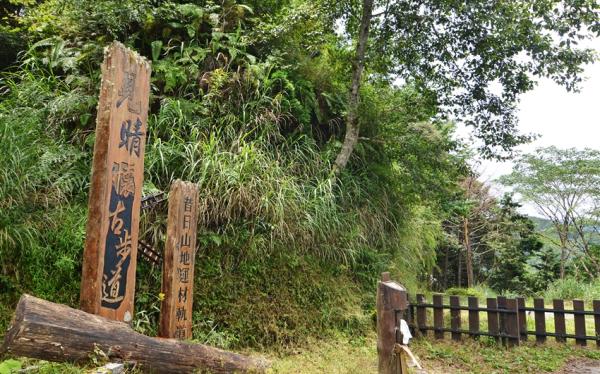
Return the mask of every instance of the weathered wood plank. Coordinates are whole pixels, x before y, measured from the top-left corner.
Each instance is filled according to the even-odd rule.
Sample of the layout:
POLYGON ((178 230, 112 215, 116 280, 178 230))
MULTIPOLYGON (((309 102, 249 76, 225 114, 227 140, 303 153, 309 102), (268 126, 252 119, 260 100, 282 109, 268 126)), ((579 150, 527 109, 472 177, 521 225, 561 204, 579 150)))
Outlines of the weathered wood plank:
POLYGON ((196 251, 197 221, 198 187, 193 183, 176 180, 172 184, 169 196, 166 242, 163 260, 162 292, 165 296, 161 304, 161 311, 159 329, 159 336, 168 338, 187 339, 192 338, 192 317, 195 257, 196 251))
MULTIPOLYGON (((536 339, 537 343, 544 343, 546 340, 546 317, 544 311, 535 311, 534 314, 535 319, 535 323, 536 339)), ((534 307, 537 309, 544 309, 545 307, 544 298, 535 298, 534 301, 534 307)))
POLYGON ((143 179, 145 142, 151 69, 147 61, 118 42, 114 42, 105 51, 97 119, 85 245, 83 261, 80 302, 82 310, 116 320, 130 322, 133 315, 139 220, 143 179))
POLYGON ((377 311, 377 340, 378 362, 378 374, 408 374, 402 372, 402 367, 399 361, 399 356, 394 353, 394 348, 396 344, 396 329, 397 325, 396 316, 397 311, 405 311, 408 307, 408 303, 406 291, 402 286, 394 282, 390 281, 389 273, 382 273, 382 281, 378 282, 376 305, 377 311))
POLYGON ((507 337, 506 342, 507 346, 515 346, 519 344, 521 338, 520 333, 520 329, 518 313, 518 301, 515 299, 506 299, 506 307, 507 311, 506 316, 506 333, 511 337, 507 337))
MULTIPOLYGON (((461 313, 460 309, 450 309, 451 323, 451 330, 452 328, 451 336, 453 340, 457 341, 461 341, 461 333, 457 331, 461 329, 461 313)), ((460 300, 459 296, 453 295, 449 297, 450 307, 460 307, 460 300)))
POLYGON ((468 310, 469 326, 469 330, 472 338, 477 339, 478 337, 477 333, 480 331, 480 326, 479 311, 477 310, 479 307, 478 297, 469 297, 468 300, 469 312, 468 310))
POLYGON ((439 294, 435 294, 433 297, 433 302, 434 308, 433 306, 434 330, 434 335, 436 339, 444 339, 444 332, 442 329, 444 328, 443 313, 443 295, 439 294))
POLYGON ((557 342, 566 342, 566 337, 563 336, 566 334, 566 329, 564 312, 560 312, 564 309, 564 301, 561 299, 553 299, 553 306, 556 311, 557 310, 554 314, 555 332, 557 334, 556 339, 557 342))
POLYGON ((417 304, 416 308, 416 312, 417 326, 419 327, 419 331, 422 336, 427 336, 426 321, 426 307, 420 305, 426 303, 425 295, 421 294, 417 294, 416 297, 417 304))
MULTIPOLYGON (((487 311, 488 323, 488 332, 493 336, 496 341, 499 341, 499 321, 498 312, 492 311, 487 311)), ((498 307, 496 298, 487 298, 487 308, 491 309, 495 309, 498 307)))
POLYGON ((525 298, 523 297, 518 297, 517 299, 516 297, 518 308, 519 308, 518 317, 520 336, 521 340, 527 341, 526 340, 528 339, 527 330, 527 314, 523 308, 525 308, 525 298))
POLYGON ((14 355, 59 362, 88 362, 91 356, 100 349, 111 361, 134 362, 142 366, 143 372, 172 373, 208 372, 215 373, 254 372, 264 372, 268 365, 266 361, 229 352, 199 344, 192 344, 172 339, 153 338, 134 332, 127 324, 91 314, 62 305, 56 304, 27 295, 23 295, 17 306, 15 317, 0 349, 0 354, 7 352, 14 355))
MULTIPOLYGON (((584 346, 588 343, 585 338, 586 334, 586 330, 585 315, 581 314, 574 314, 575 335, 582 338, 576 338, 576 344, 584 346)), ((573 311, 584 311, 585 309, 583 300, 573 300, 573 311)))

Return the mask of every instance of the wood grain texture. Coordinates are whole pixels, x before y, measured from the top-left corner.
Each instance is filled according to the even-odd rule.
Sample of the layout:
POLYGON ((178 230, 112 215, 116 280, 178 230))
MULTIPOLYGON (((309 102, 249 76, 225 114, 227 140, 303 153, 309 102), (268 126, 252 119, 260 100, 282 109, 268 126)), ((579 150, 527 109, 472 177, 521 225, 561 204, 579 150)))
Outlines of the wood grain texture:
POLYGON ((477 310, 479 306, 479 302, 477 297, 468 297, 468 305, 469 309, 468 314, 469 326, 469 330, 472 334, 470 336, 475 339, 479 339, 477 333, 478 333, 480 329, 480 324, 479 311, 477 310))
MULTIPOLYGON (((587 345, 587 342, 585 338, 586 334, 586 328, 585 315, 581 314, 574 314, 575 335, 582 338, 576 339, 576 344, 583 346, 587 345)), ((585 310, 584 301, 582 300, 573 300, 572 302, 573 306, 573 310, 582 312, 585 310)))
POLYGON ((563 311, 564 309, 564 300, 560 299, 553 299, 553 308, 557 311, 554 314, 555 333, 557 334, 556 339, 557 342, 566 342, 566 336, 565 338, 566 331, 565 316, 563 311))
POLYGON ((399 321, 396 321, 396 315, 397 311, 405 312, 408 307, 408 301, 406 291, 401 285, 389 280, 389 278, 382 274, 382 279, 387 280, 378 282, 376 305, 377 309, 377 340, 378 362, 378 374, 408 374, 402 371, 402 367, 399 361, 399 356, 394 353, 394 348, 396 344, 396 329, 399 321))
POLYGON ((433 308, 434 331, 434 335, 436 339, 444 339, 444 332, 442 329, 444 328, 443 307, 443 295, 439 294, 432 295, 432 298, 434 307, 433 308))
MULTIPOLYGON (((451 323, 451 329, 455 331, 451 331, 451 338, 456 341, 461 341, 461 333, 457 331, 461 329, 461 313, 460 309, 450 309, 451 323)), ((456 308, 460 307, 460 297, 452 294, 449 298, 450 306, 456 308)))
POLYGON ((213 373, 255 372, 264 373, 269 364, 262 359, 248 357, 199 344, 192 344, 172 339, 153 338, 134 332, 127 324, 91 314, 62 305, 53 303, 24 294, 18 303, 15 316, 3 343, 0 347, 0 355, 7 352, 12 355, 28 357, 58 362, 88 362, 95 351, 100 350, 106 354, 111 361, 132 362, 142 366, 143 372, 170 373, 208 372, 213 373))
MULTIPOLYGON (((499 341, 499 337, 497 336, 499 333, 499 313, 495 311, 487 311, 488 327, 488 331, 493 337, 497 341, 499 341)), ((497 298, 487 298, 486 303, 488 309, 494 310, 498 307, 497 298)))
MULTIPOLYGON (((538 343, 544 343, 546 340, 546 322, 545 318, 546 318, 545 312, 541 311, 535 311, 534 314, 535 321, 536 341, 538 343)), ((534 307, 537 309, 544 309, 545 307, 544 298, 535 298, 534 301, 534 307)))
POLYGON ((131 321, 133 314, 136 260, 141 192, 143 182, 144 154, 151 68, 147 61, 118 42, 114 42, 106 49, 102 66, 102 79, 99 99, 91 182, 88 209, 88 216, 82 273, 80 304, 82 310, 120 321, 131 321))
POLYGON ((169 203, 167 223, 167 235, 163 260, 162 292, 164 296, 161 306, 161 310, 159 330, 159 336, 168 338, 187 339, 192 338, 192 322, 194 271, 196 249, 198 190, 197 186, 193 183, 176 180, 172 184, 169 196, 169 203))

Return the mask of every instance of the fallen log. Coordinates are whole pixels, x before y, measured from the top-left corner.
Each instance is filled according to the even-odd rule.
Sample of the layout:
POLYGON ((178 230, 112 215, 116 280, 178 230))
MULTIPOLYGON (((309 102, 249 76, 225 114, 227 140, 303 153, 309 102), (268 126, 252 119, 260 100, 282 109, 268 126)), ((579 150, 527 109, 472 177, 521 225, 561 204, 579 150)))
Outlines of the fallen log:
POLYGON ((249 357, 199 344, 188 343, 171 339, 153 338, 134 332, 127 324, 84 312, 27 295, 23 295, 18 303, 13 321, 0 348, 0 355, 5 353, 57 362, 86 362, 95 354, 106 355, 110 361, 132 362, 141 366, 145 372, 172 373, 206 372, 213 373, 263 373, 268 365, 264 360, 249 357))

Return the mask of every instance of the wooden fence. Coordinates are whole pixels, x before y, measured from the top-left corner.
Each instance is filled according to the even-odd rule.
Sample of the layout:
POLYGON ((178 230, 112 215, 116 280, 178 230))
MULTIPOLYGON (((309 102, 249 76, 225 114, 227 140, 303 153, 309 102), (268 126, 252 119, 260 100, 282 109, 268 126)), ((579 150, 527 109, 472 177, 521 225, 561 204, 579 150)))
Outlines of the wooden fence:
POLYGON ((500 296, 496 298, 486 298, 486 306, 480 306, 478 297, 469 297, 467 305, 461 305, 460 296, 449 296, 449 304, 444 304, 444 296, 439 294, 432 297, 432 303, 427 303, 424 295, 418 293, 409 306, 409 325, 417 335, 427 336, 428 331, 433 331, 434 338, 443 339, 446 333, 450 333, 453 340, 461 340, 463 334, 476 338, 480 336, 488 336, 509 346, 518 345, 520 341, 527 340, 530 336, 540 343, 546 342, 547 337, 553 337, 559 342, 564 342, 568 339, 575 339, 576 344, 585 345, 588 340, 595 340, 598 347, 600 347, 600 300, 593 300, 593 310, 586 310, 583 300, 572 300, 573 310, 565 309, 565 300, 557 299, 553 300, 553 308, 546 308, 543 299, 534 299, 534 307, 526 306, 524 298, 508 298, 500 296), (594 316, 594 335, 588 335, 586 329, 586 316, 594 316), (480 313, 486 313, 487 319, 487 331, 482 331, 480 327, 480 313), (547 331, 546 317, 554 318, 554 331, 547 331), (461 311, 467 311, 468 317, 468 328, 462 326, 461 311), (567 333, 566 320, 573 320, 574 326, 574 334, 567 333), (444 310, 449 310, 449 327, 445 326, 444 319, 444 310), (535 329, 529 331, 527 323, 528 319, 533 317, 535 329), (428 316, 427 309, 432 309, 433 325, 428 325, 428 316), (574 315, 566 319, 565 315, 574 315))

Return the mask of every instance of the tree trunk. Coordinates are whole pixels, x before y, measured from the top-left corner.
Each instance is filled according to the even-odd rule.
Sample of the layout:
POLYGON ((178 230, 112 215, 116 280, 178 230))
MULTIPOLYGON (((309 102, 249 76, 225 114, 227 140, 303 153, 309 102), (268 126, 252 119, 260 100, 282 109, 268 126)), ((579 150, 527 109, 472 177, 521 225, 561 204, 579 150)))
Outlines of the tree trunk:
POLYGON ((566 248, 563 244, 561 247, 560 264, 560 279, 564 279, 565 277, 565 272, 566 252, 566 248))
POLYGON ((458 287, 462 287, 462 250, 458 250, 458 262, 457 269, 458 267, 457 280, 457 285, 458 287))
POLYGON ((351 87, 349 99, 345 138, 341 149, 336 158, 333 170, 336 175, 345 168, 358 140, 359 132, 358 110, 360 85, 364 68, 365 53, 369 35, 370 23, 372 16, 373 0, 363 0, 363 4, 362 15, 356 52, 353 64, 353 69, 351 87))
POLYGON ((444 265, 443 284, 442 291, 447 289, 448 287, 448 280, 449 260, 449 250, 450 252, 449 246, 446 246, 445 257, 444 265))
POLYGON ((469 223, 466 217, 463 222, 463 241, 465 248, 466 258, 467 284, 469 288, 473 286, 473 277, 474 279, 473 270, 472 251, 469 234, 469 223))
POLYGON ((27 295, 23 295, 18 303, 14 319, 0 348, 0 354, 7 352, 17 356, 23 356, 52 361, 88 362, 91 356, 99 355, 101 350, 111 361, 133 362, 141 365, 144 372, 173 373, 190 373, 194 371, 217 373, 248 372, 265 372, 267 365, 264 361, 225 351, 199 344, 193 344, 170 339, 153 338, 134 332, 127 324, 91 314, 62 305, 56 304, 27 295))

